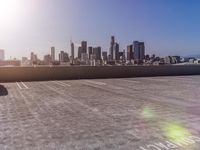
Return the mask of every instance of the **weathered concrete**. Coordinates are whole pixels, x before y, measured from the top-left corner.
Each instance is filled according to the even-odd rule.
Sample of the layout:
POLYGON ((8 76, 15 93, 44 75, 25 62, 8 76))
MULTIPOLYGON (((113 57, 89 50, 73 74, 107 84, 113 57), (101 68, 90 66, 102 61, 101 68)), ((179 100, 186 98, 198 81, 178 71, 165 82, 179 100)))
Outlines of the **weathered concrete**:
POLYGON ((13 81, 32 81, 53 80, 76 79, 85 79, 106 78, 113 78, 134 77, 138 77, 159 76, 164 76, 185 75, 200 75, 200 65, 187 65, 189 66, 183 65, 185 66, 100 66, 96 67, 90 66, 84 66, 62 67, 6 67, 0 68, 0 81, 2 82, 13 81))
POLYGON ((180 76, 178 77, 161 77, 110 79, 80 80, 73 80, 33 82, 1 83, 8 91, 8 95, 3 94, 0 97, 0 150, 200 150, 200 140, 185 142, 175 148, 166 142, 174 139, 170 136, 175 136, 177 140, 182 140, 182 138, 189 138, 191 135, 200 137, 200 116, 200 96, 199 92, 200 82, 200 76, 180 76), (157 148, 148 146, 158 144, 157 148))

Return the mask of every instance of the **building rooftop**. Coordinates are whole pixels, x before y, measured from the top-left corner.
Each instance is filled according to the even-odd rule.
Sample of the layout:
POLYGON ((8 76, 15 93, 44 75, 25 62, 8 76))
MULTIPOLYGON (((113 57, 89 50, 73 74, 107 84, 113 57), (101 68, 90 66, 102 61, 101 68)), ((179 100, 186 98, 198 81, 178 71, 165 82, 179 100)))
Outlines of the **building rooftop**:
POLYGON ((169 150, 173 149, 200 150, 200 93, 200 76, 180 76, 178 77, 160 77, 138 78, 106 79, 84 80, 74 80, 34 82, 1 83, 0 90, 0 149, 39 150, 96 150, 108 150, 112 149, 117 150, 169 150))

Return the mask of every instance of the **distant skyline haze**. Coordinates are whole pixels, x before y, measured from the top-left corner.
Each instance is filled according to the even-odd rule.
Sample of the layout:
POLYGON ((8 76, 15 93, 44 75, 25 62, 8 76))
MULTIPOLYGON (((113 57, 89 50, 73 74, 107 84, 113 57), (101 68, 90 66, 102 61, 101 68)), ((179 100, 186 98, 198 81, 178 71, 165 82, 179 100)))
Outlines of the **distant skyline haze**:
POLYGON ((101 46, 103 51, 109 51, 110 42, 110 38, 113 34, 120 46, 120 52, 136 40, 145 41, 146 53, 160 55, 160 56, 173 55, 185 55, 200 54, 200 21, 199 17, 200 11, 200 1, 196 0, 187 1, 189 0, 142 0, 0 0, 0 49, 5 49, 6 58, 17 58, 21 59, 22 56, 30 57, 30 52, 32 51, 42 58, 42 56, 51 52, 51 48, 53 45, 56 49, 56 55, 62 50, 70 54, 70 39, 75 43, 75 57, 77 54, 77 46, 81 44, 81 41, 87 41, 89 46, 101 46))

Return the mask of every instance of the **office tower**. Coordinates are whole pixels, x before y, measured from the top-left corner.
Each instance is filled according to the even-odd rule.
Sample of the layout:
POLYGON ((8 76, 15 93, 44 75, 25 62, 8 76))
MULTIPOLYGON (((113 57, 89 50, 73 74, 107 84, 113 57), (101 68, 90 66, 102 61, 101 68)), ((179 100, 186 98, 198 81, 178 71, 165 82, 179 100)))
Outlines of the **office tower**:
POLYGON ((145 49, 144 42, 134 41, 133 43, 134 55, 134 59, 137 60, 143 60, 145 57, 145 49))
POLYGON ((114 46, 113 50, 114 48, 113 55, 113 59, 115 60, 119 60, 120 59, 119 54, 119 45, 120 44, 116 43, 115 42, 114 46))
POLYGON ((103 53, 102 51, 102 59, 105 61, 107 61, 108 57, 107 54, 108 53, 104 51, 103 53))
POLYGON ((59 61, 62 62, 63 62, 64 58, 64 51, 60 51, 59 56, 59 61))
POLYGON ((32 52, 31 53, 31 60, 32 62, 37 61, 37 55, 32 52))
POLYGON ((133 44, 134 54, 134 58, 135 60, 139 60, 140 58, 140 50, 139 41, 134 41, 133 44))
POLYGON ((82 41, 81 44, 82 49, 82 53, 87 53, 87 41, 82 41))
POLYGON ((59 56, 59 61, 62 62, 68 62, 69 60, 69 58, 68 53, 64 52, 65 51, 60 51, 59 56))
POLYGON ((55 61, 55 47, 51 47, 51 55, 52 61, 55 61))
POLYGON ((48 54, 49 55, 45 55, 43 61, 44 59, 44 64, 46 65, 50 65, 52 61, 52 56, 48 54))
POLYGON ((81 60, 82 62, 86 62, 88 59, 88 54, 86 53, 81 53, 81 60))
POLYGON ((1 62, 3 60, 5 60, 5 53, 3 49, 0 49, 0 58, 1 62))
POLYGON ((82 47, 78 47, 78 58, 81 59, 82 49, 82 47))
POLYGON ((93 48, 93 56, 95 60, 101 60, 101 47, 95 47, 97 48, 93 48))
POLYGON ((71 42, 71 59, 74 60, 74 44, 75 43, 71 42))
POLYGON ((118 54, 119 60, 123 60, 124 54, 124 52, 119 52, 118 54))
POLYGON ((109 53, 110 51, 109 56, 110 54, 110 58, 112 61, 114 56, 113 55, 114 50, 115 38, 116 37, 112 36, 111 37, 110 49, 109 53))
POLYGON ((92 47, 88 47, 88 51, 89 59, 91 59, 92 52, 93 48, 92 47))
POLYGON ((129 45, 128 47, 127 45, 127 60, 131 61, 133 58, 133 45, 129 45))
POLYGON ((126 52, 124 48, 123 53, 123 55, 122 60, 125 61, 126 59, 126 52))
POLYGON ((140 48, 140 58, 141 60, 145 59, 145 47, 144 42, 140 42, 139 46, 140 48))
POLYGON ((37 55, 32 52, 31 53, 31 59, 30 57, 31 61, 31 64, 36 64, 38 59, 37 60, 37 55))

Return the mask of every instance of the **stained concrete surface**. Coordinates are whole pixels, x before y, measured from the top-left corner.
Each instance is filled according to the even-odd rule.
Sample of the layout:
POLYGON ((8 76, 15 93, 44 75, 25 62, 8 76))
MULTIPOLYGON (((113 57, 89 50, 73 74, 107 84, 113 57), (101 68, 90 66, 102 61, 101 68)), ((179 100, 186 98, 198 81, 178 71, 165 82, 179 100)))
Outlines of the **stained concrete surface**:
POLYGON ((196 137, 200 137, 200 93, 200 76, 180 76, 178 77, 161 77, 139 78, 107 79, 83 80, 43 81, 45 82, 24 82, 0 83, 8 91, 8 95, 0 96, 0 149, 19 150, 87 150, 160 150, 180 149, 181 150, 200 150, 200 140, 196 137), (182 142, 173 146, 168 143, 181 138, 190 138, 190 142, 182 142))

